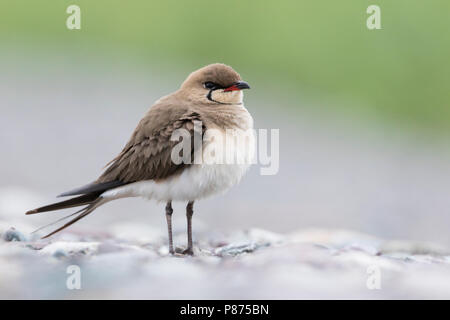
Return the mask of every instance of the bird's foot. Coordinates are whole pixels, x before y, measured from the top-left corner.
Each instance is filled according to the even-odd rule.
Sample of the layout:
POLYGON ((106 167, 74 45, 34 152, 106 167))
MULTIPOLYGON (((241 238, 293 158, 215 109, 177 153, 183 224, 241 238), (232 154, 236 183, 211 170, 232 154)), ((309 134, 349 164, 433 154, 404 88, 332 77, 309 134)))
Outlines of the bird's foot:
POLYGON ((194 253, 192 248, 189 248, 185 249, 182 253, 185 255, 189 255, 193 256, 194 254, 194 253))
POLYGON ((193 248, 188 248, 184 250, 180 249, 182 248, 178 248, 174 251, 178 254, 184 255, 188 255, 193 256, 194 254, 193 248))

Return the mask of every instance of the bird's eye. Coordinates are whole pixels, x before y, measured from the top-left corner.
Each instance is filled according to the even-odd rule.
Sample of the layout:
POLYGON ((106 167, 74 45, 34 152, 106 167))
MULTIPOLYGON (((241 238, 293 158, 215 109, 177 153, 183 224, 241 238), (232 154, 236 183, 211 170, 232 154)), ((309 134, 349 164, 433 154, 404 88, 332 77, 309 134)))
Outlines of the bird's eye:
POLYGON ((215 83, 211 82, 206 82, 203 84, 204 88, 209 89, 213 89, 217 87, 218 87, 215 83))

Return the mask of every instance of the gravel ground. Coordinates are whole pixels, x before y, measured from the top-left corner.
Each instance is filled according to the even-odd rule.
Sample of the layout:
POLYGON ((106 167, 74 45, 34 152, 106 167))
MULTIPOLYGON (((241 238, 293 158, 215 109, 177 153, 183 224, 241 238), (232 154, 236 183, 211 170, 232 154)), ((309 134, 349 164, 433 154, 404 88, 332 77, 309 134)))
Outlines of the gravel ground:
MULTIPOLYGON (((450 298, 450 252, 445 248, 431 244, 407 242, 387 241, 352 231, 311 229, 284 234, 280 234, 260 229, 253 229, 222 233, 212 231, 197 221, 195 236, 195 256, 169 255, 164 231, 137 224, 116 226, 100 230, 83 231, 73 228, 48 240, 39 240, 37 235, 1 224, 0 259, 0 297, 26 299, 97 299, 242 299, 349 299, 450 298), (69 267, 74 265, 80 268, 80 289, 67 289, 68 278, 73 279, 69 267)), ((175 244, 185 244, 185 230, 176 230, 175 235, 175 244)))

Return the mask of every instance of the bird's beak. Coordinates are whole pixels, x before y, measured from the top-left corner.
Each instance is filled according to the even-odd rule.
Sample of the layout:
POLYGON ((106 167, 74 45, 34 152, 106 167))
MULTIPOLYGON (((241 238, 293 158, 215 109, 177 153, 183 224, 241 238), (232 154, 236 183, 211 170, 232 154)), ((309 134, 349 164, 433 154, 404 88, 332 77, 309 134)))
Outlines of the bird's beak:
POLYGON ((245 89, 250 89, 250 87, 248 83, 244 81, 240 81, 236 82, 232 85, 224 89, 224 92, 233 91, 237 91, 245 89))

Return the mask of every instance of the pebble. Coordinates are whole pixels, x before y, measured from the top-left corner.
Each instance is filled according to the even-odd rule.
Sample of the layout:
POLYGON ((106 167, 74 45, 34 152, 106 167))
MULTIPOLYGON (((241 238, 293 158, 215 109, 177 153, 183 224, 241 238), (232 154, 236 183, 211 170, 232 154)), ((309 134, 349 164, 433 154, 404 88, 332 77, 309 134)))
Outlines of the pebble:
POLYGON ((2 239, 8 242, 15 241, 23 241, 21 242, 27 241, 27 239, 24 235, 24 234, 17 230, 13 227, 11 227, 11 228, 2 234, 2 239))

